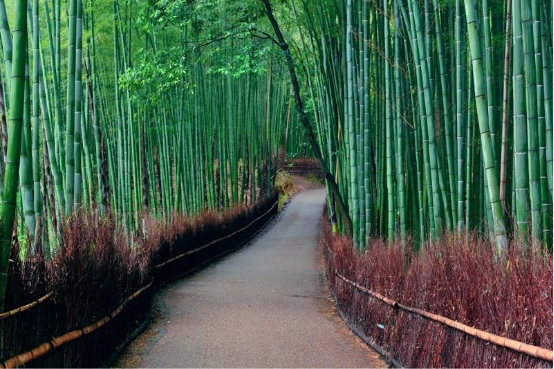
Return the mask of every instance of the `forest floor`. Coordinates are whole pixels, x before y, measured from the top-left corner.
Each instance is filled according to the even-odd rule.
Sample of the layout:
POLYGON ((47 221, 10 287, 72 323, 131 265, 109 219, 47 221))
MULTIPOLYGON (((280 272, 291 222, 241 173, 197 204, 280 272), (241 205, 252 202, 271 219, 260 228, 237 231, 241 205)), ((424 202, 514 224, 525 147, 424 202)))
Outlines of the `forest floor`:
POLYGON ((294 177, 295 186, 299 191, 285 208, 256 239, 246 246, 193 275, 172 283, 157 293, 151 323, 145 331, 127 347, 115 365, 119 367, 387 367, 385 361, 352 333, 337 315, 326 284, 321 248, 318 244, 321 214, 325 198, 325 190, 305 179, 294 177))

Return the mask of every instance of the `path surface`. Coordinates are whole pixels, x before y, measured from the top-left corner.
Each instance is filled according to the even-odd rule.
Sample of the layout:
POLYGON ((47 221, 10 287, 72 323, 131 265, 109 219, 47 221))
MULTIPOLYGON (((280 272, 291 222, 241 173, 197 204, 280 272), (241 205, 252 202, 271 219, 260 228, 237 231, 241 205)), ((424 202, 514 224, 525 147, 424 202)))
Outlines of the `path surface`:
POLYGON ((158 294, 159 316, 141 336, 127 348, 117 365, 135 367, 387 367, 380 357, 351 333, 336 315, 325 286, 318 245, 319 221, 325 199, 324 189, 310 189, 297 194, 268 230, 250 245, 228 256, 200 272, 173 284, 158 294))

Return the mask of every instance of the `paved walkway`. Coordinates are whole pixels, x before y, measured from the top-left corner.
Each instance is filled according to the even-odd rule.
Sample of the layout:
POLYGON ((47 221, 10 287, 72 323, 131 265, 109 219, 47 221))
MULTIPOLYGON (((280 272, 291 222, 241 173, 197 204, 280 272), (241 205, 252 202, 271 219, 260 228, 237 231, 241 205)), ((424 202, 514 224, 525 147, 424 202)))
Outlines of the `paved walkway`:
POLYGON ((146 331, 128 347, 117 365, 131 367, 386 367, 385 362, 351 333, 336 315, 324 283, 318 244, 319 222, 325 198, 324 189, 310 189, 297 194, 276 221, 250 245, 226 257, 198 273, 173 284, 158 293, 158 316, 146 331))

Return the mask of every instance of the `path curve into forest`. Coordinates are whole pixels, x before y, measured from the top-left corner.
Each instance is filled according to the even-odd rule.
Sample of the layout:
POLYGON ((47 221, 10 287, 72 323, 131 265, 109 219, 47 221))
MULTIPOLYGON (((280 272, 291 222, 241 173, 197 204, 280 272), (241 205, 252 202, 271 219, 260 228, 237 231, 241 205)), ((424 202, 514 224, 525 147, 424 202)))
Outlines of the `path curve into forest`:
POLYGON ((116 365, 131 367, 386 367, 385 362, 348 330, 336 314, 324 281, 321 252, 318 246, 319 222, 325 198, 325 189, 318 188, 301 191, 270 226, 252 243, 195 274, 172 284, 157 294, 157 316, 147 330, 127 348, 116 365))

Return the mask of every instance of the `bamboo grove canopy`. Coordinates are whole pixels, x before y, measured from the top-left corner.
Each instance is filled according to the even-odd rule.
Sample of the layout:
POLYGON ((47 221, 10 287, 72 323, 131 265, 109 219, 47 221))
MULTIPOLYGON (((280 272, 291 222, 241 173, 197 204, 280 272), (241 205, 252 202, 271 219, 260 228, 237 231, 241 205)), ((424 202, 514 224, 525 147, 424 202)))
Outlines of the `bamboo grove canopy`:
POLYGON ((356 243, 362 248, 368 238, 380 235, 389 239, 413 237, 416 249, 422 241, 439 237, 445 230, 464 232, 476 229, 495 240, 500 252, 506 251, 509 236, 518 236, 536 247, 552 244, 552 2, 547 0, 402 0, 341 1, 324 0, 315 2, 291 2, 291 13, 298 22, 297 34, 302 47, 301 60, 309 68, 308 85, 314 106, 314 122, 319 133, 321 150, 329 170, 335 174, 342 194, 347 201, 356 243))
POLYGON ((217 210, 241 204, 249 205, 271 190, 278 163, 278 147, 287 147, 294 153, 303 142, 296 115, 292 114, 288 75, 281 56, 266 39, 251 36, 246 19, 259 20, 261 12, 251 17, 253 11, 262 7, 238 3, 220 9, 214 2, 107 0, 0 0, 0 111, 1 145, 0 156, 1 198, 0 288, 5 288, 14 220, 22 256, 42 251, 47 258, 61 247, 60 230, 65 218, 77 210, 92 211, 115 217, 128 234, 130 247, 146 216, 169 220, 176 213, 193 215, 206 210, 217 210))

